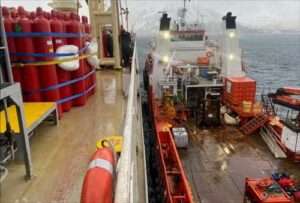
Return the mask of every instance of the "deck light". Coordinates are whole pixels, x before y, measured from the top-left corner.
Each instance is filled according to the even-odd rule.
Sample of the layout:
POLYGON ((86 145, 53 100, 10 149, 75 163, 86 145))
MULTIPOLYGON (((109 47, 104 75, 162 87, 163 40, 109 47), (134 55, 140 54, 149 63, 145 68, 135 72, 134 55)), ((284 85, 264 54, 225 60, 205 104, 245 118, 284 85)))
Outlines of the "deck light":
POLYGON ((162 60, 164 63, 168 63, 169 61, 169 57, 167 56, 163 56, 162 60))
POLYGON ((229 36, 230 38, 234 38, 235 36, 235 32, 231 31, 230 33, 229 31, 229 36))
POLYGON ((166 40, 170 39, 170 32, 169 31, 165 31, 163 34, 164 39, 168 39, 166 40))

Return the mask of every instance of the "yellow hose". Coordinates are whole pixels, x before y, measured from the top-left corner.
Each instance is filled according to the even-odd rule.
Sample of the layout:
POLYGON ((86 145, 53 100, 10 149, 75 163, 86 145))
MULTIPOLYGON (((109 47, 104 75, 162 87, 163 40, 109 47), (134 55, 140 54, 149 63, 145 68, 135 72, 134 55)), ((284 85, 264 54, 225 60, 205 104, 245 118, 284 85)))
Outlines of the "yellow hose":
POLYGON ((15 67, 19 67, 34 66, 40 66, 55 65, 76 60, 81 60, 87 58, 91 56, 97 55, 97 53, 92 53, 94 54, 82 55, 77 57, 69 58, 61 60, 57 60, 47 61, 40 62, 24 63, 13 63, 14 68, 15 67))

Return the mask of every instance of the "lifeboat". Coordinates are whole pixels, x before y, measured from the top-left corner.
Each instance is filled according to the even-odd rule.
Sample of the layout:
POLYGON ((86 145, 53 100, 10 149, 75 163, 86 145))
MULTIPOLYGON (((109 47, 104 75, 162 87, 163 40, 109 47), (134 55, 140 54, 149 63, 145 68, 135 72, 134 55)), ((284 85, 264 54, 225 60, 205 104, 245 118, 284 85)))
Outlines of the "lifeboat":
POLYGON ((273 103, 285 106, 291 108, 295 110, 300 111, 300 97, 299 99, 300 93, 300 88, 294 87, 283 87, 285 88, 280 88, 275 92, 277 93, 270 93, 268 96, 272 99, 273 103))

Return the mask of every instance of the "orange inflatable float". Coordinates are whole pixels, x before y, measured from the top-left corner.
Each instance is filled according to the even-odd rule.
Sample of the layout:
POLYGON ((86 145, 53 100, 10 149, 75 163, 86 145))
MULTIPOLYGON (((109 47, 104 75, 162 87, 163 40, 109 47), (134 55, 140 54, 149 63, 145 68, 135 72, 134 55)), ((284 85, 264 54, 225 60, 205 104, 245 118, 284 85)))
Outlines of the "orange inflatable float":
POLYGON ((81 196, 81 203, 113 203, 113 181, 115 162, 115 157, 112 148, 105 147, 107 148, 102 148, 97 150, 92 157, 89 166, 88 170, 84 179, 81 196))

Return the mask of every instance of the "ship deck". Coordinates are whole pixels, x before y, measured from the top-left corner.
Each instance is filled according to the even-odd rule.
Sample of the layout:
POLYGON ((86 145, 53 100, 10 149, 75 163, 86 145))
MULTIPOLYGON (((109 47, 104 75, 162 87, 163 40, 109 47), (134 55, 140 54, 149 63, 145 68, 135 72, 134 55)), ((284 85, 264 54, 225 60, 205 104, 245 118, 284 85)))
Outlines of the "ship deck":
POLYGON ((8 165, 9 174, 2 184, 0 190, 0 203, 7 203, 26 202, 30 203, 67 202, 79 202, 83 178, 86 172, 89 160, 96 148, 96 141, 108 135, 118 135, 122 132, 125 106, 125 100, 122 93, 122 76, 121 72, 109 71, 102 71, 97 73, 97 90, 95 95, 91 96, 84 107, 74 108, 69 112, 64 114, 60 122, 59 126, 52 126, 47 124, 43 124, 37 128, 34 135, 31 139, 31 147, 33 166, 33 178, 29 181, 24 180, 25 169, 23 163, 15 161, 8 165))
POLYGON ((237 128, 231 127, 223 127, 211 129, 199 129, 192 125, 188 125, 190 136, 190 143, 188 149, 180 149, 179 153, 192 189, 195 202, 208 203, 236 203, 243 202, 243 198, 245 179, 247 177, 257 178, 270 176, 273 171, 277 171, 286 172, 291 175, 294 175, 297 180, 300 180, 300 174, 299 165, 289 160, 283 160, 275 159, 259 135, 255 135, 246 137, 241 134, 237 128))

